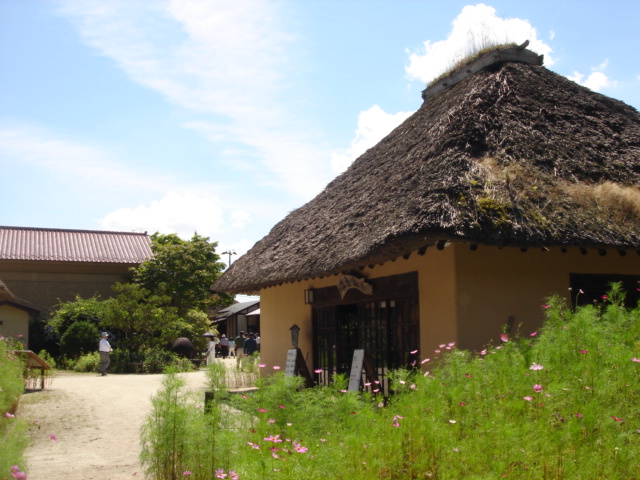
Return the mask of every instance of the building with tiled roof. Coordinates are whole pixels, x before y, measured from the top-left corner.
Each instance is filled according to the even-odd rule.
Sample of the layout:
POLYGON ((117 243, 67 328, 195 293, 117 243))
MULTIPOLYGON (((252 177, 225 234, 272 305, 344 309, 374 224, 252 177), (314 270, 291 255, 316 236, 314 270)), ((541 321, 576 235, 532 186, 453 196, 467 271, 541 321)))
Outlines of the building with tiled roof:
POLYGON ((152 256, 150 237, 145 233, 99 231, 0 226, 0 279, 19 303, 47 315, 58 302, 74 300, 77 295, 87 298, 97 294, 104 298, 112 295, 111 287, 114 283, 128 280, 131 275, 131 269, 152 256))

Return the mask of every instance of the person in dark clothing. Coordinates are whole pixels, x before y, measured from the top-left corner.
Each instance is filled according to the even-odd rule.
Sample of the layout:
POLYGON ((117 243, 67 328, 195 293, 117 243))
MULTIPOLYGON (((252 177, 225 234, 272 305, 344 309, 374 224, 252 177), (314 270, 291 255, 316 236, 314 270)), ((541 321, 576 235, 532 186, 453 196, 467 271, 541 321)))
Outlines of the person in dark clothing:
POLYGON ((246 339, 244 346, 244 353, 247 357, 258 351, 258 347, 254 333, 250 333, 248 339, 246 339))

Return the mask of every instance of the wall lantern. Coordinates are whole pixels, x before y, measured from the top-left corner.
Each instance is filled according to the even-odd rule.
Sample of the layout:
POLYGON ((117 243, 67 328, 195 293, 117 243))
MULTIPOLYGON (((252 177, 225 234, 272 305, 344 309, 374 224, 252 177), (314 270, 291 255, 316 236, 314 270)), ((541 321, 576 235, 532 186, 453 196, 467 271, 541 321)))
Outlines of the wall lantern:
POLYGON ((291 334, 292 349, 293 348, 298 348, 298 342, 300 327, 299 327, 295 324, 290 328, 291 334))
POLYGON ((314 291, 313 289, 309 289, 304 291, 305 297, 305 304, 309 304, 309 305, 314 303, 314 291))

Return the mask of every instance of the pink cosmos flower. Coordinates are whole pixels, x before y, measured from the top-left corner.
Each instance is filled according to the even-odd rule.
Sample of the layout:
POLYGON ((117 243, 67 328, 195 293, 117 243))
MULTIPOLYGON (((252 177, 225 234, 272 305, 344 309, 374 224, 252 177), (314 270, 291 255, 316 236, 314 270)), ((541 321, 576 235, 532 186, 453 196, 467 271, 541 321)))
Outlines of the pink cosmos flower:
POLYGON ((508 342, 509 340, 507 334, 503 333, 501 335, 500 333, 500 338, 502 342, 508 342))
POLYGON ((243 394, 240 396, 244 399, 248 399, 249 398, 245 395, 243 394))
POLYGON ((269 410, 267 410, 263 408, 258 408, 257 411, 261 413, 265 413, 269 410))
POLYGON ((276 370, 280 370, 281 368, 281 367, 276 365, 272 367, 274 368, 272 369, 276 370))
POLYGON ((239 479, 239 475, 233 470, 230 470, 229 472, 229 476, 231 480, 237 480, 239 479))
POLYGON ((269 423, 271 424, 276 422, 276 420, 274 419, 268 419, 268 423, 269 423))
POLYGON ((542 370, 544 367, 540 364, 538 364, 534 362, 531 366, 530 369, 535 371, 542 370))
POLYGON ((640 359, 635 357, 634 357, 630 360, 634 362, 640 363, 640 359))
POLYGON ((441 353, 441 350, 439 349, 437 349, 433 351, 437 354, 441 353))
POLYGON ((426 363, 430 361, 430 358, 425 358, 425 359, 421 361, 421 365, 422 364, 426 363))
POLYGON ((443 348, 447 345, 445 344, 441 344, 440 343, 439 348, 443 348))
POLYGON ((532 397, 530 396, 526 396, 522 398, 525 398, 523 399, 530 402, 531 400, 532 402, 532 397))
POLYGON ((611 418, 615 421, 620 422, 625 421, 621 418, 615 417, 616 416, 611 416, 611 418))
POLYGON ((215 478, 219 478, 221 479, 227 477, 227 475, 222 468, 220 468, 216 470, 215 478))
POLYGON ((323 370, 321 369, 316 369, 315 368, 314 373, 318 374, 322 373, 323 370))
POLYGON ((280 439, 280 435, 270 435, 269 437, 265 438, 264 437, 264 441, 268 441, 276 443, 280 443, 284 440, 280 439))
POLYGON ((259 363, 258 366, 259 368, 263 368, 267 366, 266 365, 265 363, 259 363))
POLYGON ((403 417, 398 415, 395 415, 393 418, 393 427, 400 427, 400 425, 398 421, 398 419, 403 419, 403 417))
POLYGON ((485 349, 481 351, 480 354, 481 355, 483 356, 486 355, 487 351, 486 349, 485 349))
POLYGON ((583 418, 583 415, 582 414, 578 412, 579 413, 577 413, 574 415, 578 418, 583 418))
POLYGON ((416 350, 414 350, 410 351, 410 354, 417 354, 418 352, 417 348, 416 350))
POLYGON ((542 391, 543 389, 542 385, 536 384, 533 386, 533 390, 538 393, 542 391))
POLYGON ((552 307, 550 306, 552 305, 546 304, 544 304, 540 307, 542 307, 542 309, 546 310, 552 307))
POLYGON ((192 475, 192 472, 187 470, 188 471, 184 471, 183 474, 183 476, 188 476, 192 475))
POLYGON ((53 442, 57 442, 58 440, 55 434, 50 434, 50 438, 53 442))
POLYGON ((459 405, 464 407, 465 406, 467 405, 463 402, 460 402, 459 405))
POLYGON ((5 415, 6 418, 13 418, 16 416, 8 412, 6 412, 5 415))
POLYGON ((584 355, 586 355, 588 352, 588 350, 581 350, 583 349, 579 350, 580 353, 584 355))
POLYGON ((605 294, 600 297, 602 298, 600 299, 605 300, 609 298, 608 295, 605 294))
POLYGON ((304 453, 308 451, 308 447, 304 447, 300 444, 293 443, 294 449, 299 453, 304 453))
POLYGON ((465 377, 470 378, 472 378, 472 375, 468 373, 465 373, 465 377))
POLYGON ((430 373, 431 372, 427 371, 422 375, 425 377, 427 377, 430 373))
POLYGON ((530 335, 530 337, 534 337, 538 335, 536 334, 539 332, 532 332, 530 335))
POLYGON ((448 345, 449 347, 453 347, 455 346, 455 342, 450 342, 448 345))

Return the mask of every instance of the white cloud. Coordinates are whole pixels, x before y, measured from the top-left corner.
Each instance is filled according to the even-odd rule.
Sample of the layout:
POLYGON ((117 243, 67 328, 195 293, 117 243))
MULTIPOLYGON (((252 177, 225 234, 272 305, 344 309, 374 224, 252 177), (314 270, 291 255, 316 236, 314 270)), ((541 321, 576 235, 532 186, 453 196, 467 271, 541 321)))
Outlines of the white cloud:
POLYGON ((138 171, 115 161, 107 150, 96 147, 59 139, 51 133, 34 128, 18 126, 0 126, 0 158, 29 165, 38 169, 48 171, 52 176, 79 181, 85 184, 93 184, 121 189, 142 189, 150 191, 161 191, 176 180, 161 175, 138 171))
POLYGON ((405 68, 409 78, 429 82, 451 68, 458 62, 476 50, 495 43, 513 43, 521 44, 527 40, 531 41, 528 48, 536 53, 545 55, 545 65, 553 65, 553 59, 550 55, 552 49, 537 37, 536 29, 526 20, 515 18, 501 18, 497 16, 495 8, 481 4, 473 6, 465 6, 462 11, 454 21, 452 29, 447 39, 433 43, 429 41, 425 41, 423 51, 410 53, 409 58, 410 64, 405 68))
POLYGON ((160 200, 152 201, 150 205, 143 205, 133 208, 120 208, 110 213, 100 220, 101 228, 108 230, 127 231, 142 231, 168 233, 175 233, 183 239, 190 239, 195 233, 215 239, 222 229, 225 221, 224 214, 217 197, 200 195, 188 192, 169 191, 160 200))
POLYGON ((378 105, 375 105, 368 110, 361 112, 358 119, 358 125, 355 138, 352 140, 349 148, 343 152, 335 153, 331 155, 331 165, 334 173, 341 173, 358 157, 363 154, 366 150, 374 146, 397 126, 410 116, 414 112, 401 112, 394 114, 390 114, 383 111, 378 105))
POLYGON ((603 71, 608 67, 608 59, 607 59, 597 66, 591 67, 592 72, 585 80, 585 75, 575 70, 572 75, 568 75, 567 78, 596 92, 600 92, 602 89, 609 88, 617 88, 618 82, 610 79, 603 71))
POLYGON ((224 0, 173 0, 146 2, 132 2, 128 0, 71 0, 60 3, 60 12, 75 24, 84 41, 103 55, 111 59, 134 81, 161 94, 172 103, 192 113, 194 120, 184 122, 184 126, 202 133, 213 142, 221 142, 250 152, 249 161, 260 164, 253 168, 263 170, 264 180, 307 199, 321 188, 330 178, 329 155, 320 151, 315 142, 307 133, 316 130, 306 126, 296 113, 298 107, 291 79, 295 76, 297 48, 291 25, 286 24, 287 11, 280 3, 251 0, 232 2, 224 0))

